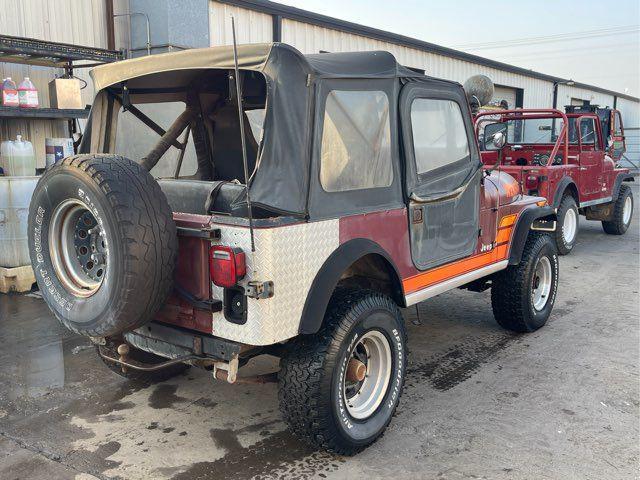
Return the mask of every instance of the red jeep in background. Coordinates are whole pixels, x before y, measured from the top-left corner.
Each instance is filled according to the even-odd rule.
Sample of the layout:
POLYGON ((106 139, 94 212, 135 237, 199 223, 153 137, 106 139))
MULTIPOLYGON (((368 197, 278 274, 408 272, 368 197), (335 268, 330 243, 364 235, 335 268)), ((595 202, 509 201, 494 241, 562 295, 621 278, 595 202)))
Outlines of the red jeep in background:
POLYGON ((624 152, 625 146, 620 115, 618 111, 590 106, 578 107, 567 107, 567 114, 555 109, 524 109, 480 112, 475 117, 475 126, 479 141, 483 163, 488 171, 499 170, 511 174, 520 184, 524 194, 544 196, 557 211, 559 228, 554 232, 559 253, 568 254, 576 242, 580 213, 590 220, 601 220, 605 233, 619 235, 625 233, 631 221, 633 206, 633 198, 630 188, 622 182, 634 180, 628 169, 618 167, 616 163, 624 152))

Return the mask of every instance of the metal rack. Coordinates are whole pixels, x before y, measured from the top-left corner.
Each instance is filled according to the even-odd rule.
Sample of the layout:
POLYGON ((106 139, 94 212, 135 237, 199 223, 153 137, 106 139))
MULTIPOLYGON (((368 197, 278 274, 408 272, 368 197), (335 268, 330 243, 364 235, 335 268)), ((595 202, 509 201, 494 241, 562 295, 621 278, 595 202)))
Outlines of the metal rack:
MULTIPOLYGON (((0 63, 11 63, 64 69, 66 75, 72 76, 74 69, 91 67, 120 60, 125 58, 124 52, 34 39, 0 35, 0 63)), ((76 132, 76 120, 87 118, 89 114, 89 109, 58 109, 46 108, 28 109, 0 106, 0 119, 34 119, 67 120, 70 135, 76 132)))

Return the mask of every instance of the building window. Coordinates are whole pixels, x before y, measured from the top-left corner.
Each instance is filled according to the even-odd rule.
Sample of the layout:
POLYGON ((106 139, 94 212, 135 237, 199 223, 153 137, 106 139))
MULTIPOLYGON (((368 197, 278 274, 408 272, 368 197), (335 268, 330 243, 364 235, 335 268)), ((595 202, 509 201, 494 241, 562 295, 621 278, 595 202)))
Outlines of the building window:
POLYGON ((460 107, 456 102, 448 100, 416 98, 412 103, 411 110, 411 122, 417 173, 422 174, 461 160, 469 157, 470 153, 466 130, 460 107))
POLYGON ((320 179, 323 189, 328 192, 337 192, 391 186, 393 179, 393 173, 391 157, 391 139, 388 96, 382 91, 348 91, 332 90, 327 97, 324 115, 321 148, 320 179))

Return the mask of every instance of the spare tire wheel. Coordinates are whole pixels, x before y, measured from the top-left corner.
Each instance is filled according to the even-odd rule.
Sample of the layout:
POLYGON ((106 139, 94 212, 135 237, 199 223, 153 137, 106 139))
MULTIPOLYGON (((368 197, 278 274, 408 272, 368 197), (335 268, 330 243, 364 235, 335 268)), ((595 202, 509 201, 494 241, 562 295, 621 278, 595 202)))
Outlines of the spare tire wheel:
POLYGON ((172 288, 177 251, 177 236, 171 210, 157 183, 147 171, 136 163, 123 157, 105 154, 71 156, 56 163, 46 171, 38 183, 31 201, 28 221, 29 247, 32 264, 38 285, 47 304, 65 327, 81 335, 105 337, 134 329, 150 321, 165 301, 172 288))

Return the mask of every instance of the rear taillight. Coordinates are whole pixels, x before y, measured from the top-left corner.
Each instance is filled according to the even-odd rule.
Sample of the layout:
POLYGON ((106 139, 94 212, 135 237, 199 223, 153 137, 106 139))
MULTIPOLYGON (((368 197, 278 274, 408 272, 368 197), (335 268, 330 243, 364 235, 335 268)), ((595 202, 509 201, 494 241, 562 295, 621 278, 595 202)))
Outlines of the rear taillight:
POLYGON ((538 188, 539 180, 538 176, 532 175, 528 175, 525 180, 525 187, 529 190, 533 190, 538 188))
POLYGON ((213 283, 219 287, 230 288, 236 285, 238 281, 244 277, 246 273, 246 260, 244 252, 239 248, 235 248, 227 246, 213 246, 210 250, 210 256, 209 260, 210 266, 210 276, 213 283))

